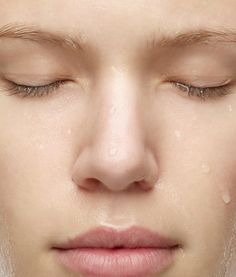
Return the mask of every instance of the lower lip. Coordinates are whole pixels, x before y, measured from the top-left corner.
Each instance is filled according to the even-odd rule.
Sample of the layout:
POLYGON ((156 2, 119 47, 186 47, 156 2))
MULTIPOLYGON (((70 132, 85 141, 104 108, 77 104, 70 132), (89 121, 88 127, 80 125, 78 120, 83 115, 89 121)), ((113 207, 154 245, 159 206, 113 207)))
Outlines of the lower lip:
POLYGON ((169 248, 163 249, 159 248, 136 248, 132 249, 124 248, 117 249, 95 248, 79 248, 81 249, 58 250, 57 253, 62 264, 74 271, 89 277, 113 277, 117 276, 130 277, 144 277, 150 274, 158 274, 171 265, 174 259, 174 253, 177 248, 169 248))

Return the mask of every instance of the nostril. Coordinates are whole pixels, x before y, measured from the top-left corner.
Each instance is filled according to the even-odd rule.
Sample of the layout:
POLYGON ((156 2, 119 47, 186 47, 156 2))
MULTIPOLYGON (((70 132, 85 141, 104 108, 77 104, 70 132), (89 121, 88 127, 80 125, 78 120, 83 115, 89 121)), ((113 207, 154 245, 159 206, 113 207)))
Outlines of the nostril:
POLYGON ((153 188, 153 184, 149 183, 151 182, 143 181, 138 181, 140 182, 136 182, 143 190, 147 190, 147 191, 153 188))
POLYGON ((94 178, 88 178, 83 180, 77 185, 83 189, 91 191, 89 190, 93 190, 100 186, 100 181, 94 178))

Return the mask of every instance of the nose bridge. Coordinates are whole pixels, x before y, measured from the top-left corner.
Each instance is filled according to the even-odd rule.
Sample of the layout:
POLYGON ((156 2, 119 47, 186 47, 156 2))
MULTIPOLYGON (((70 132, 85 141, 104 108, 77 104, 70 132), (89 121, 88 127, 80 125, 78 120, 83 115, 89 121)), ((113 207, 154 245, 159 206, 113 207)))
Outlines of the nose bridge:
POLYGON ((140 106, 138 93, 133 90, 135 90, 129 82, 124 78, 119 77, 119 78, 112 80, 110 85, 102 91, 103 96, 100 98, 104 100, 100 107, 98 127, 98 135, 97 139, 96 144, 100 147, 107 149, 109 153, 115 152, 115 149, 119 150, 120 155, 125 155, 131 151, 134 147, 135 149, 137 144, 140 144, 141 136, 141 123, 139 110, 140 106))
MULTIPOLYGON (((99 162, 101 171, 111 172, 113 178, 120 182, 118 179, 125 175, 125 173, 133 176, 134 172, 141 166, 140 161, 144 159, 144 143, 139 110, 140 106, 139 99, 139 95, 136 90, 134 85, 127 77, 117 71, 117 74, 113 74, 113 77, 101 87, 100 95, 102 94, 103 103, 101 103, 98 114, 100 115, 96 118, 97 128, 95 136, 93 138, 93 143, 92 150, 94 154, 99 162)), ((143 175, 139 169, 140 175, 143 175)), ((139 176, 140 179, 143 176, 139 176)))

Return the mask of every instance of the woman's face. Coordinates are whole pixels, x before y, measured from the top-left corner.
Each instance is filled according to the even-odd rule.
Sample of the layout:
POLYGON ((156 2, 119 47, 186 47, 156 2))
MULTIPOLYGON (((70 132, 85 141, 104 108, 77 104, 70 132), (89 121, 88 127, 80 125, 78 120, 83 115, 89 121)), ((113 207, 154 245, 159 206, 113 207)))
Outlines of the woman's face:
MULTIPOLYGON (((154 272, 149 276, 178 277, 212 277, 233 276, 235 254, 236 166, 236 33, 235 0, 205 0, 165 0, 108 1, 56 0, 35 1, 25 0, 2 0, 0 14, 0 144, 0 198, 1 276, 13 277, 67 277, 88 276, 82 271, 77 273, 64 265, 58 257, 55 247, 78 235, 99 227, 110 227, 116 229, 143 227, 174 240, 178 245, 171 263, 160 272, 154 272), (215 87, 210 89, 198 89, 194 87, 215 87)), ((116 271, 111 277, 121 276, 116 271)))

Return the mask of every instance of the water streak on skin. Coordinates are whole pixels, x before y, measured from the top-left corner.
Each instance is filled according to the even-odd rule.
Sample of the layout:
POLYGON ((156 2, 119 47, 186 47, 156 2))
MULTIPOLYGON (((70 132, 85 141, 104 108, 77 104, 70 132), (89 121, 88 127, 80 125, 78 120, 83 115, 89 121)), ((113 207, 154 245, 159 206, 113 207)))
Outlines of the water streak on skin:
POLYGON ((6 223, 2 214, 0 214, 0 222, 1 226, 4 226, 4 230, 0 229, 0 273, 0 277, 16 277, 16 275, 11 256, 11 250, 12 248, 11 243, 9 237, 8 225, 6 223))
POLYGON ((223 266, 221 266, 221 270, 219 273, 216 277, 235 277, 236 269, 236 265, 235 261, 236 255, 236 215, 234 214, 233 218, 230 220, 232 225, 232 229, 230 238, 225 242, 224 250, 223 255, 223 259, 220 264, 223 266))

